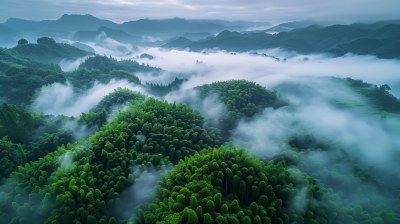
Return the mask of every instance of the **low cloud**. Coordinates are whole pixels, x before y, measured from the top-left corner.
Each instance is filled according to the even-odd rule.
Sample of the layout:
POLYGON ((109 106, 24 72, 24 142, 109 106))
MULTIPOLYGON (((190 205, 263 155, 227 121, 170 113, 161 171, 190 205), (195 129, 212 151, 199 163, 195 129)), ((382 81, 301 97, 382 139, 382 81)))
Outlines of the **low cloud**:
MULTIPOLYGON (((349 205, 360 206, 371 206, 364 199, 377 202, 375 206, 382 205, 388 208, 395 205, 392 197, 387 193, 394 190, 400 178, 394 171, 400 168, 398 164, 400 143, 398 136, 400 132, 400 119, 396 116, 389 116, 384 118, 374 113, 363 112, 353 108, 338 108, 329 100, 337 93, 341 93, 344 97, 353 94, 355 98, 359 95, 349 89, 334 90, 321 82, 306 81, 299 79, 297 85, 305 84, 306 91, 288 88, 280 89, 279 93, 289 101, 289 106, 283 107, 276 110, 267 109, 259 116, 254 118, 250 121, 241 121, 233 134, 232 140, 236 146, 245 148, 254 156, 267 160, 275 158, 288 158, 289 166, 295 168, 319 181, 323 186, 333 190, 333 194, 338 196, 337 206, 345 207, 349 205), (305 148, 298 146, 294 147, 290 142, 294 138, 298 138, 305 142, 305 148)), ((305 194, 307 186, 303 189, 299 189, 295 198, 293 206, 300 211, 307 199, 305 194)), ((325 200, 331 201, 337 199, 330 198, 325 200)), ((331 83, 331 87, 340 86, 331 83)))
POLYGON ((199 93, 195 90, 191 89, 189 90, 176 91, 164 97, 167 101, 179 103, 184 103, 188 105, 192 108, 198 111, 209 121, 210 121, 213 126, 218 127, 222 118, 227 115, 228 111, 226 107, 219 99, 218 95, 212 95, 208 96, 203 99, 199 96, 199 93))
POLYGON ((62 71, 66 72, 70 72, 76 70, 82 62, 83 62, 89 57, 84 57, 74 60, 63 59, 63 60, 59 62, 59 66, 61 67, 62 71))
POLYGON ((392 59, 378 59, 373 56, 366 56, 346 55, 342 57, 333 58, 322 54, 316 55, 299 55, 294 52, 289 52, 277 49, 257 51, 274 57, 258 56, 247 53, 243 53, 233 54, 221 51, 211 51, 202 53, 176 50, 166 50, 155 48, 150 48, 144 52, 155 56, 155 60, 138 59, 138 61, 150 64, 152 66, 159 67, 169 72, 164 74, 166 76, 172 76, 180 74, 190 80, 184 84, 184 89, 189 89, 199 85, 211 83, 217 81, 224 81, 234 79, 245 79, 253 81, 265 86, 271 87, 282 82, 300 77, 325 77, 329 76, 340 77, 351 77, 355 79, 361 79, 368 82, 380 85, 387 83, 394 86, 399 84, 398 80, 400 68, 400 61, 392 59))
POLYGON ((127 88, 135 91, 144 92, 142 88, 126 81, 118 80, 111 80, 109 83, 105 84, 96 83, 93 87, 83 93, 79 93, 75 92, 74 87, 70 83, 64 84, 56 83, 42 88, 32 105, 33 110, 40 113, 55 115, 78 116, 82 113, 86 113, 98 103, 102 100, 102 98, 112 92, 119 87, 123 88, 127 88))
POLYGON ((95 50, 96 54, 103 55, 111 55, 114 57, 126 57, 131 55, 135 53, 138 49, 130 44, 124 43, 122 43, 107 36, 107 35, 104 31, 98 35, 94 41, 90 42, 85 42, 83 43, 87 45, 95 50))
POLYGON ((61 169, 70 171, 72 168, 72 164, 73 162, 72 157, 72 153, 71 151, 67 151, 67 152, 60 156, 59 159, 60 167, 61 169))
POLYGON ((114 213, 121 218, 125 219, 129 219, 135 214, 135 210, 146 203, 150 201, 155 197, 156 189, 157 182, 160 180, 161 176, 167 174, 173 167, 172 165, 168 165, 157 168, 153 167, 136 166, 132 167, 132 172, 134 179, 133 185, 126 190, 121 194, 120 201, 114 209, 114 213))

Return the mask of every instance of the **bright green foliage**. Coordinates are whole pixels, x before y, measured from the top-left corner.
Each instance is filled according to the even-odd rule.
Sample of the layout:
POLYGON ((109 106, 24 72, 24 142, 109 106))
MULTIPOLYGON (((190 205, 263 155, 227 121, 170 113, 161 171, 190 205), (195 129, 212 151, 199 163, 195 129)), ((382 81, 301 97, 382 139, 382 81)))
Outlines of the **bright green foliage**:
POLYGON ((292 209, 290 201, 297 192, 296 185, 305 184, 307 180, 295 180, 286 169, 283 163, 276 163, 272 161, 265 165, 250 157, 242 150, 233 151, 223 148, 218 149, 206 149, 184 161, 180 162, 170 174, 164 178, 160 186, 161 197, 148 205, 149 210, 139 215, 137 219, 142 223, 153 223, 164 220, 168 215, 178 212, 182 213, 184 217, 191 209, 194 203, 193 197, 196 197, 197 203, 205 215, 198 215, 199 223, 213 223, 212 219, 217 223, 264 223, 296 222, 304 219, 319 222, 327 222, 326 208, 320 208, 310 204, 305 207, 309 212, 309 217, 304 217, 292 209), (179 207, 173 206, 177 203, 181 205, 179 207), (263 200, 260 198, 268 198, 263 200))
POLYGON ((57 169, 59 165, 58 158, 66 152, 66 148, 61 147, 55 152, 49 154, 35 162, 29 163, 22 167, 19 167, 17 172, 12 173, 6 184, 2 186, 2 193, 6 193, 2 199, 2 203, 0 203, 0 223, 8 223, 12 220, 17 223, 32 223, 33 220, 38 223, 44 223, 45 219, 44 214, 46 214, 53 204, 54 200, 52 195, 52 191, 49 190, 52 175, 57 169))
POLYGON ((183 214, 184 222, 190 224, 196 224, 200 221, 199 220, 195 211, 189 208, 185 208, 183 212, 183 214))
POLYGON ((110 119, 110 116, 132 103, 136 101, 144 101, 144 96, 138 93, 132 91, 128 89, 118 88, 111 93, 106 96, 88 113, 82 113, 80 118, 80 122, 90 127, 96 127, 94 126, 100 127, 107 122, 107 119, 110 119))
POLYGON ((3 137, 0 141, 0 183, 2 182, 3 178, 5 178, 13 171, 14 171, 17 166, 23 163, 26 159, 26 157, 23 149, 21 145, 13 144, 7 137, 3 137))
MULTIPOLYGON (((202 128, 202 117, 186 106, 171 104, 153 99, 142 102, 138 102, 130 107, 127 111, 120 113, 114 121, 105 125, 96 133, 85 142, 78 143, 65 147, 61 147, 55 152, 18 170, 13 176, 19 180, 19 187, 23 187, 32 194, 37 194, 43 198, 49 198, 56 201, 47 212, 31 213, 46 221, 63 223, 112 222, 116 218, 118 222, 119 217, 107 212, 118 206, 120 194, 135 181, 136 176, 132 174, 131 165, 139 167, 153 166, 162 168, 165 164, 176 163, 180 160, 210 146, 215 146, 217 137, 212 133, 202 128)), ((194 223, 197 216, 196 211, 188 211, 187 219, 194 223)), ((32 201, 27 201, 28 208, 33 208, 36 204, 32 201)), ((1 213, 4 221, 13 218, 1 213)), ((14 209, 6 206, 3 211, 11 210, 13 215, 14 209)), ((9 195, 15 199, 17 193, 12 191, 9 195)), ((20 207, 16 205, 16 210, 20 207)))

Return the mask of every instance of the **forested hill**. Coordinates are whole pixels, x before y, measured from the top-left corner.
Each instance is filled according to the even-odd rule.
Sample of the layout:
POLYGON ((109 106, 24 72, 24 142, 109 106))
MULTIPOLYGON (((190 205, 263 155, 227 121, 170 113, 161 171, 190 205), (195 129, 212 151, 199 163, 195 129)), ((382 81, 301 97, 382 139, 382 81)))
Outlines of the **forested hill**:
POLYGON ((341 56, 348 53, 363 55, 374 55, 380 58, 400 58, 400 24, 396 21, 391 22, 384 22, 372 24, 335 25, 326 27, 316 26, 311 26, 286 32, 282 32, 277 34, 271 34, 263 32, 240 33, 238 32, 224 31, 220 33, 215 37, 195 42, 188 42, 185 39, 185 45, 176 40, 165 45, 165 47, 172 48, 187 48, 194 51, 198 51, 215 48, 223 50, 241 52, 253 50, 275 48, 280 48, 306 54, 315 53, 328 53, 337 56, 341 56))
POLYGON ((0 48, 0 103, 9 103, 21 105, 26 105, 31 103, 31 98, 37 90, 43 86, 58 82, 59 83, 65 83, 66 79, 61 69, 58 65, 50 64, 44 64, 23 56, 12 49, 8 49, 0 48))
POLYGON ((93 55, 93 53, 87 52, 67 44, 61 43, 57 43, 54 39, 47 37, 42 37, 37 39, 37 44, 29 43, 26 39, 21 39, 18 43, 18 45, 11 49, 23 56, 42 63, 52 63, 56 64, 60 62, 60 61, 64 59, 71 60, 75 60, 82 57, 86 56, 93 55))

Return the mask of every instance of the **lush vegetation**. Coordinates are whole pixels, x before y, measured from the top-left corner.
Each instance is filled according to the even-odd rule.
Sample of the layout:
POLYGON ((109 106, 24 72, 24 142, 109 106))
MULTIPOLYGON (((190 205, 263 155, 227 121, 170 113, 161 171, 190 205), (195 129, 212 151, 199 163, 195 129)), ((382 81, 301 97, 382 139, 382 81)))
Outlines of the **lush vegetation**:
POLYGON ((145 87, 149 92, 150 93, 156 96, 164 96, 169 93, 173 91, 179 90, 179 89, 184 82, 188 80, 182 78, 182 79, 176 77, 171 83, 164 85, 165 84, 146 83, 145 87))
POLYGON ((25 105, 30 104, 33 96, 38 89, 45 85, 48 85, 57 82, 64 83, 66 80, 63 73, 58 65, 45 65, 25 57, 9 49, 0 49, 0 103, 9 103, 21 105, 25 105))
MULTIPOLYGON (((124 80, 142 88, 152 95, 161 97, 178 90, 186 80, 177 78, 168 84, 143 83, 135 74, 141 72, 156 76, 161 70, 129 60, 119 60, 105 56, 95 56, 87 59, 74 71, 65 74, 57 65, 40 63, 35 58, 15 49, 33 48, 49 48, 53 57, 59 50, 65 59, 76 54, 49 38, 40 38, 37 44, 30 44, 22 38, 14 49, 0 49, 0 190, 0 223, 157 223, 161 224, 200 223, 242 223, 247 224, 270 223, 390 223, 400 223, 399 191, 398 186, 400 179, 395 163, 389 173, 368 164, 353 141, 351 147, 340 144, 336 135, 323 137, 294 118, 297 107, 283 101, 279 91, 284 90, 282 86, 273 91, 248 80, 235 80, 212 83, 194 88, 196 101, 189 97, 188 105, 165 102, 125 88, 118 88, 106 96, 88 112, 76 117, 46 115, 33 112, 29 109, 40 88, 47 85, 70 82, 75 92, 83 93, 98 83, 106 84, 112 80, 124 80), (235 148, 231 142, 236 135, 231 135, 240 121, 251 122, 266 116, 272 116, 280 110, 284 111, 280 116, 294 122, 266 126, 265 132, 276 132, 280 150, 270 155, 235 148), (216 124, 199 113, 223 105, 216 124), (281 128, 297 130, 283 135, 281 128), (83 130, 85 137, 76 135, 83 130)), ((339 110, 354 109, 354 104, 343 99, 351 93, 355 99, 383 114, 399 116, 400 100, 391 94, 389 85, 378 86, 352 79, 324 78, 334 87, 326 103, 339 110)), ((306 95, 309 100, 320 92, 298 83, 285 86, 296 95, 306 95)), ((377 144, 376 152, 368 152, 375 156, 386 149, 377 144)), ((269 151, 270 144, 259 144, 261 152, 269 151)), ((400 156, 394 149, 389 156, 397 162, 400 156)), ((368 117, 369 125, 374 123, 374 117, 368 117)), ((382 121, 384 128, 394 128, 382 121)), ((319 89, 329 85, 315 86, 319 89)))
MULTIPOLYGON (((172 172, 164 178, 159 190, 160 198, 148 205, 148 211, 144 212, 137 218, 139 223, 248 223, 327 223, 326 208, 318 208, 317 204, 305 204, 303 208, 296 208, 291 202, 299 192, 299 186, 305 184, 306 180, 296 180, 285 167, 284 163, 271 161, 267 165, 250 157, 242 150, 229 150, 225 148, 218 149, 208 149, 178 164, 172 172), (296 209, 305 210, 300 214, 296 209)), ((306 193, 316 199, 321 198, 324 193, 316 184, 306 193)))
MULTIPOLYGON (((184 105, 170 104, 152 99, 135 102, 128 111, 120 113, 114 121, 104 126, 95 134, 85 141, 64 147, 60 147, 56 152, 49 154, 44 158, 20 168, 11 178, 18 180, 18 187, 27 189, 31 194, 41 198, 42 203, 53 199, 57 200, 55 205, 45 205, 52 207, 51 211, 43 214, 41 210, 34 212, 36 204, 33 199, 26 202, 19 201, 18 191, 13 188, 10 193, 13 204, 5 204, 0 211, 14 211, 1 213, 0 220, 7 222, 15 218, 12 214, 17 214, 20 210, 32 212, 37 219, 65 223, 75 222, 90 223, 97 223, 112 222, 119 217, 106 212, 113 208, 120 203, 119 195, 128 187, 133 184, 136 177, 132 173, 132 166, 145 167, 156 167, 160 168, 171 163, 174 164, 186 157, 194 154, 204 148, 216 145, 218 138, 213 132, 202 129, 202 117, 184 105)), ((24 222, 26 217, 20 218, 16 221, 24 222)))
POLYGON ((32 44, 26 43, 22 44, 19 42, 17 46, 15 46, 12 50, 30 59, 44 63, 53 63, 58 64, 62 59, 75 60, 85 56, 92 55, 92 53, 87 52, 72 46, 68 44, 58 43, 52 38, 45 37, 37 38, 37 44, 32 44))
POLYGON ((130 60, 125 60, 119 61, 114 58, 105 56, 100 56, 96 55, 98 56, 88 58, 81 64, 77 70, 72 72, 67 75, 69 80, 75 87, 82 88, 88 88, 93 86, 95 82, 106 83, 110 82, 112 79, 117 80, 126 80, 132 83, 139 85, 141 84, 141 80, 134 74, 138 72, 151 73, 157 73, 161 71, 159 68, 150 67, 149 65, 140 64, 134 61, 130 60))
POLYGON ((100 127, 104 124, 109 120, 112 120, 112 116, 116 116, 119 112, 130 105, 136 101, 143 101, 144 97, 143 95, 134 92, 128 89, 118 88, 111 93, 106 96, 88 113, 83 113, 80 117, 80 122, 90 127, 100 127))
POLYGON ((222 116, 219 122, 219 126, 222 132, 224 137, 228 137, 230 132, 235 126, 239 119, 249 118, 259 113, 264 109, 268 107, 276 108, 285 104, 279 100, 277 94, 256 83, 245 80, 230 80, 232 81, 217 82, 200 86, 195 88, 200 94, 200 98, 204 99, 208 97, 216 96, 227 108, 227 113, 222 116))
POLYGON ((345 79, 336 79, 339 81, 349 86, 362 96, 368 100, 368 104, 373 105, 379 110, 394 113, 400 113, 400 100, 388 92, 391 90, 390 86, 386 84, 379 86, 364 82, 361 80, 356 80, 349 78, 345 79))

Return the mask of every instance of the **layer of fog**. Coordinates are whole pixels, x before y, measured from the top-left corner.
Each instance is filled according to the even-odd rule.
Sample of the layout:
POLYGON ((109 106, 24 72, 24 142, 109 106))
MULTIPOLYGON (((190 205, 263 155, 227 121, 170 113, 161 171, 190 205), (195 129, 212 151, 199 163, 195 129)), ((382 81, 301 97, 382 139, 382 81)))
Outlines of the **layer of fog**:
MULTIPOLYGON (((301 162, 297 165, 301 171, 317 179, 322 185, 331 189, 342 198, 340 203, 345 207, 347 203, 368 206, 367 202, 361 201, 365 198, 389 207, 393 204, 391 196, 386 195, 387 191, 379 189, 379 183, 383 183, 386 189, 392 191, 400 180, 400 176, 394 172, 400 168, 397 162, 400 156, 399 147, 400 119, 396 116, 383 117, 370 112, 368 101, 352 90, 336 83, 329 79, 315 79, 326 77, 349 77, 362 80, 376 85, 389 84, 392 88, 391 93, 395 95, 399 93, 400 61, 381 59, 371 56, 362 56, 350 55, 334 58, 324 55, 299 55, 293 52, 286 52, 278 49, 253 53, 236 54, 218 51, 201 53, 173 50, 162 50, 153 47, 144 52, 154 56, 155 60, 139 59, 139 61, 170 71, 163 76, 179 73, 188 80, 179 91, 171 93, 165 97, 168 101, 188 103, 210 121, 217 120, 225 113, 218 97, 201 101, 192 88, 197 86, 214 82, 236 79, 245 79, 254 81, 266 87, 278 90, 278 94, 289 102, 288 106, 276 110, 268 108, 252 120, 241 121, 233 133, 232 140, 236 146, 245 148, 254 155, 260 158, 272 158, 278 155, 284 155, 295 158, 301 162), (302 138, 311 136, 319 142, 329 145, 333 150, 315 148, 310 151, 300 152, 293 150, 287 142, 295 136, 302 138), (354 108, 340 109, 331 103, 333 98, 354 103, 354 108), (302 90, 281 87, 282 85, 289 82, 303 84, 302 90), (370 180, 354 170, 359 167, 371 175, 370 180)), ((304 185, 293 200, 297 210, 302 210, 306 200, 304 195, 308 188, 304 185)), ((167 79, 161 76, 161 80, 167 79)))
POLYGON ((199 93, 195 90, 184 90, 180 91, 176 91, 169 94, 164 98, 170 102, 184 103, 188 105, 192 108, 198 111, 215 127, 219 127, 222 119, 226 115, 228 111, 226 107, 219 99, 218 95, 212 95, 208 96, 203 99, 199 96, 199 93))
POLYGON ((12 203, 12 207, 11 211, 3 212, 0 217, 0 223, 25 222, 25 223, 40 224, 45 222, 45 216, 50 212, 54 202, 36 192, 27 192, 26 188, 23 187, 24 183, 20 180, 16 178, 8 178, 4 184, 0 185, 0 208, 7 208, 12 203))
POLYGON ((95 41, 89 42, 85 42, 85 44, 94 49, 97 54, 104 55, 111 55, 115 57, 123 57, 134 54, 136 51, 137 53, 137 47, 133 46, 132 44, 122 43, 115 40, 107 36, 107 35, 104 31, 97 36, 95 41))
MULTIPOLYGON (((396 60, 378 59, 373 56, 363 56, 349 55, 334 58, 326 55, 299 55, 294 52, 288 52, 278 49, 258 51, 258 55, 247 53, 238 54, 219 51, 202 52, 202 53, 174 50, 165 50, 157 48, 151 48, 144 51, 149 54, 155 56, 155 60, 142 59, 138 59, 138 61, 152 66, 159 67, 171 73, 187 74, 190 79, 184 86, 187 89, 200 85, 214 82, 235 79, 247 79, 269 87, 281 82, 295 77, 304 76, 315 76, 322 77, 327 76, 346 77, 350 77, 381 85, 386 83, 390 85, 397 86, 400 75, 400 61, 396 60)), ((171 75, 167 73, 164 75, 171 75)))
POLYGON ((54 115, 78 116, 82 113, 86 113, 88 112, 107 95, 119 87, 126 88, 136 91, 144 92, 143 88, 128 82, 120 80, 111 80, 108 84, 96 83, 93 87, 82 93, 76 92, 74 88, 70 83, 64 84, 56 83, 42 88, 33 103, 32 108, 35 112, 54 115))
POLYGON ((67 151, 67 152, 60 156, 59 159, 60 168, 65 170, 69 170, 68 171, 72 169, 72 164, 73 162, 72 157, 72 153, 71 151, 67 151))
POLYGON ((166 175, 173 167, 172 165, 167 165, 158 168, 154 167, 136 166, 131 168, 134 180, 134 183, 128 188, 122 192, 115 207, 111 209, 113 209, 112 213, 114 213, 119 217, 123 219, 128 219, 132 217, 135 213, 137 208, 152 200, 155 196, 157 183, 160 179, 162 175, 166 175))
MULTIPOLYGON (((387 193, 396 189, 400 180, 398 159, 400 159, 400 140, 398 136, 400 132, 400 116, 393 116, 383 117, 358 108, 339 108, 332 104, 330 99, 346 100, 350 98, 362 103, 362 97, 350 89, 333 82, 329 78, 322 81, 302 78, 296 81, 297 88, 282 88, 277 86, 279 93, 288 101, 290 105, 275 110, 270 108, 265 109, 262 113, 251 120, 241 121, 233 133, 232 139, 235 145, 247 149, 252 155, 266 160, 283 156, 293 163, 294 168, 316 179, 324 186, 334 190, 343 206, 354 205, 369 206, 369 201, 376 201, 374 206, 383 205, 389 208, 395 204, 391 195, 387 193), (310 137, 317 142, 308 145, 309 148, 293 148, 289 141, 296 137, 303 140, 310 137)), ((303 193, 300 189, 299 194, 295 199, 295 206, 304 205, 303 193)))
POLYGON ((61 67, 62 71, 66 72, 70 72, 76 70, 82 62, 83 62, 89 57, 84 57, 73 60, 64 59, 57 64, 61 67))
POLYGON ((85 44, 95 49, 96 53, 102 55, 110 55, 120 60, 125 59, 133 59, 141 63, 160 68, 167 71, 157 76, 152 76, 148 74, 137 74, 138 77, 145 82, 160 83, 166 84, 172 81, 175 77, 186 78, 190 80, 184 84, 184 89, 189 89, 199 85, 211 83, 217 81, 222 81, 234 79, 246 79, 270 87, 289 79, 305 76, 312 76, 323 77, 327 76, 344 77, 350 77, 356 79, 360 79, 377 85, 388 84, 393 87, 391 92, 400 97, 400 82, 398 77, 400 77, 400 61, 393 59, 379 59, 374 56, 363 56, 348 54, 342 57, 331 57, 325 54, 301 55, 295 52, 278 49, 261 50, 244 53, 235 53, 216 50, 209 50, 201 52, 194 52, 179 50, 171 50, 159 48, 145 48, 135 47, 129 44, 121 43, 108 37, 103 33, 97 37, 96 42, 85 42, 85 44), (153 60, 137 57, 143 53, 147 53, 155 57, 153 60))

